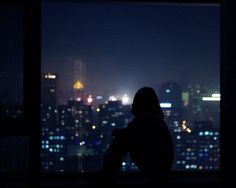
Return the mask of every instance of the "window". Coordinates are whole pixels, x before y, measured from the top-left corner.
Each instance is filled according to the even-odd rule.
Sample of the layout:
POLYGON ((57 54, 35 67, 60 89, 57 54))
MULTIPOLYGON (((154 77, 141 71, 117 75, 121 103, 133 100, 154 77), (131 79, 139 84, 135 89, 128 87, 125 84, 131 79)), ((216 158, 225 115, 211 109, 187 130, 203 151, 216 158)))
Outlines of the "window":
POLYGON ((0 17, 2 25, 1 33, 0 38, 1 36, 1 42, 0 46, 1 52, 0 58, 1 62, 0 68, 1 72, 0 77, 0 82, 1 86, 0 91, 0 118, 7 118, 11 117, 16 118, 22 117, 23 111, 23 7, 19 5, 13 6, 8 6, 4 5, 6 6, 1 6, 1 10, 0 17))
MULTIPOLYGON (((219 170, 220 150, 219 142, 220 130, 220 82, 219 57, 220 51, 219 5, 154 4, 104 3, 100 4, 92 3, 73 3, 45 2, 43 6, 42 19, 42 81, 41 90, 42 94, 41 109, 41 171, 46 172, 88 172, 100 169, 103 155, 111 140, 111 132, 114 128, 123 127, 133 118, 130 109, 133 96, 138 89, 144 86, 150 86, 154 88, 159 96, 164 113, 175 144, 176 157, 173 166, 174 171, 214 171, 219 170)), ((122 171, 137 171, 136 167, 128 157, 122 164, 122 171)))
POLYGON ((22 122, 24 116, 23 93, 23 47, 24 42, 23 37, 23 5, 20 3, 9 4, 1 4, 0 11, 1 28, 0 33, 0 47, 1 51, 0 58, 0 98, 0 130, 1 134, 0 139, 0 175, 19 174, 27 174, 29 169, 28 165, 29 157, 29 145, 27 133, 22 122))

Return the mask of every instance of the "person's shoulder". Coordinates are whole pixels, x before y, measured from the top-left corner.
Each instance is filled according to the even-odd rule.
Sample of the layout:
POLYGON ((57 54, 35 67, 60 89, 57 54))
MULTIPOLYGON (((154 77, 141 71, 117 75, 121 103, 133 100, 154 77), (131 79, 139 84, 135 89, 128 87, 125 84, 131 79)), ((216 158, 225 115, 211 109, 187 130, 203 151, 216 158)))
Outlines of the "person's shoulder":
POLYGON ((140 120, 138 118, 134 118, 134 119, 130 121, 125 129, 126 129, 126 131, 132 130, 132 129, 137 127, 137 124, 140 124, 140 120))

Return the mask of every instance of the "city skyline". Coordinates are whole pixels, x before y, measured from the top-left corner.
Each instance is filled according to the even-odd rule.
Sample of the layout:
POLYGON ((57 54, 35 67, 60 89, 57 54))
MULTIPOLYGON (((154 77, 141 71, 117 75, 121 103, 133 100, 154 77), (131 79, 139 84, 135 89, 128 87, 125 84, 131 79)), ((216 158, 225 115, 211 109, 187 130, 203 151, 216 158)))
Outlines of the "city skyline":
MULTIPOLYGON (((58 104, 58 83, 59 78, 57 74, 48 73, 43 76, 42 89, 41 119, 42 141, 41 166, 43 172, 82 172, 95 171, 101 168, 102 161, 104 154, 112 139, 112 131, 116 128, 125 128, 135 118, 132 113, 131 105, 123 104, 121 100, 116 100, 114 95, 110 100, 98 101, 96 106, 93 102, 97 99, 91 100, 83 101, 83 87, 80 85, 75 87, 73 98, 69 99, 66 104, 58 104)), ((219 109, 220 93, 214 93, 209 95, 209 91, 198 87, 194 88, 189 88, 189 91, 183 92, 179 83, 173 82, 163 83, 159 91, 159 99, 161 108, 162 108, 166 123, 174 143, 175 158, 172 166, 173 170, 219 170, 219 109), (205 97, 201 91, 208 93, 209 97, 205 97), (185 97, 183 99, 183 93, 185 93, 185 97)), ((139 170, 129 157, 123 160, 121 170, 127 171, 132 170, 139 170)), ((151 148, 154 150, 158 148, 151 148)))
POLYGON ((117 93, 121 92, 130 94, 134 93, 140 88, 144 86, 148 86, 156 88, 165 81, 172 81, 204 84, 214 86, 219 84, 219 6, 183 6, 152 4, 93 4, 81 3, 73 5, 69 3, 45 3, 43 11, 42 26, 42 70, 46 72, 50 71, 59 73, 61 75, 60 84, 61 101, 66 101, 73 86, 74 62, 82 60, 85 64, 86 68, 86 83, 85 87, 88 92, 95 93, 102 95, 105 93, 117 93))
MULTIPOLYGON (((40 112, 41 172, 74 173, 100 170, 104 153, 112 139, 112 131, 116 128, 124 128, 133 120, 132 107, 133 96, 142 87, 152 87, 156 92, 159 98, 164 117, 174 142, 176 156, 173 165, 173 171, 219 171, 221 166, 220 161, 221 114, 220 73, 220 5, 196 4, 134 3, 79 3, 55 2, 42 2, 41 45, 41 86, 40 112)), ((25 49, 24 38, 24 11, 22 6, 11 9, 5 9, 0 13, 2 17, 0 67, 0 118, 6 120, 10 119, 16 121, 27 118, 29 108, 35 105, 27 105, 28 96, 25 87, 26 82, 24 75, 30 73, 24 72, 25 49)), ((29 153, 22 146, 28 146, 30 140, 18 137, 7 139, 2 143, 10 147, 3 147, 3 173, 12 167, 27 166, 29 153), (4 154, 11 150, 11 156, 17 156, 17 160, 12 161, 7 159, 4 154)), ((137 170, 136 166, 129 158, 125 158, 121 166, 121 171, 137 170)), ((150 150, 155 152, 155 147, 150 150)))
MULTIPOLYGON (((73 90, 64 101, 60 100, 61 96, 60 97, 61 93, 59 92, 60 84, 60 75, 54 72, 47 72, 49 73, 44 72, 41 76, 42 78, 41 80, 43 85, 44 78, 48 78, 53 80, 56 79, 57 81, 57 89, 58 105, 62 104, 66 104, 69 100, 76 100, 81 101, 85 104, 90 105, 92 105, 95 99, 97 99, 101 101, 99 102, 114 101, 121 101, 122 103, 123 104, 128 105, 132 104, 133 98, 136 92, 136 91, 132 93, 127 94, 126 92, 122 91, 110 91, 110 93, 106 93, 106 95, 99 95, 96 93, 89 92, 85 90, 84 85, 80 80, 77 80, 71 87, 73 90), (86 101, 88 100, 92 100, 90 102, 86 101)), ((173 84, 177 84, 179 85, 181 90, 182 90, 182 95, 192 95, 189 93, 193 92, 197 92, 202 101, 220 101, 220 90, 219 86, 215 85, 215 87, 208 87, 205 85, 194 84, 188 83, 184 86, 180 83, 173 81, 168 80, 162 83, 157 87, 153 88, 159 97, 160 91, 161 93, 160 88, 164 85, 173 84), (190 91, 192 90, 197 90, 195 91, 190 91)), ((167 104, 163 104, 164 107, 167 104)), ((172 100, 175 101, 174 97, 172 100)), ((183 101, 181 102, 184 102, 184 98, 183 101)))

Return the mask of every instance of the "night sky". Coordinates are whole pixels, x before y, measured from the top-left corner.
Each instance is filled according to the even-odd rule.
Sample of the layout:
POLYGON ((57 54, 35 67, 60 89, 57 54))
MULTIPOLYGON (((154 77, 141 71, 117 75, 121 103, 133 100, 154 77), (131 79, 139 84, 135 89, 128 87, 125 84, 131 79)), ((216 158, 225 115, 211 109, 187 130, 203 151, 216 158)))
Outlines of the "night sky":
POLYGON ((72 89, 74 73, 74 60, 79 59, 83 60, 86 65, 86 91, 95 94, 102 95, 106 93, 113 94, 121 94, 126 93, 133 95, 136 90, 144 86, 150 86, 156 88, 163 82, 174 80, 181 83, 194 83, 205 84, 211 86, 217 86, 219 83, 220 31, 219 6, 200 6, 144 4, 133 4, 69 3, 45 3, 43 7, 42 30, 42 71, 46 72, 49 71, 58 73, 60 77, 60 89, 61 101, 67 100, 72 89))

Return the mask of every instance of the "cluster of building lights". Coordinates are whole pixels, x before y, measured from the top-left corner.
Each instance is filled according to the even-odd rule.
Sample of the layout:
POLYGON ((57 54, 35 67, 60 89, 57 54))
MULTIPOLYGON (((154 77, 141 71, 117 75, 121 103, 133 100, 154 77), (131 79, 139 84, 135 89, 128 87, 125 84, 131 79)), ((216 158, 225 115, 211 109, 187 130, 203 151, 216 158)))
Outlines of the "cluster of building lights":
POLYGON ((81 146, 85 145, 85 141, 81 141, 80 143, 80 147, 81 146))
POLYGON ((197 169, 197 165, 186 165, 185 168, 188 169, 197 169))
POLYGON ((49 136, 49 140, 65 140, 65 137, 63 136, 49 136))
POLYGON ((45 75, 45 78, 48 79, 56 79, 56 75, 54 74, 49 73, 45 75))
POLYGON ((90 105, 93 101, 92 95, 89 95, 87 99, 87 101, 90 105))
POLYGON ((193 131, 189 128, 188 128, 185 120, 183 120, 182 125, 183 130, 188 131, 186 132, 191 133, 193 131))
POLYGON ((210 97, 202 97, 202 100, 205 101, 220 101, 221 99, 221 95, 219 94, 212 94, 212 96, 210 97))
MULTIPOLYGON (((63 147, 67 144, 66 140, 68 139, 74 140, 78 138, 86 140, 80 140, 76 142, 78 148, 77 155, 79 156, 83 156, 85 152, 86 148, 88 144, 86 138, 82 138, 76 131, 75 135, 73 131, 73 136, 69 136, 67 137, 59 135, 50 134, 46 139, 42 141, 42 148, 48 152, 53 152, 60 153, 64 152, 63 147)), ((200 154, 190 148, 187 148, 187 151, 180 153, 184 153, 184 157, 187 161, 187 163, 191 160, 194 163, 199 157, 208 158, 212 152, 216 152, 213 150, 219 146, 211 144, 212 139, 217 140, 219 139, 219 132, 211 131, 205 131, 197 132, 196 130, 198 136, 206 136, 208 137, 213 136, 209 143, 208 148, 203 148, 200 154)), ((111 107, 105 105, 103 100, 102 99, 105 97, 101 96, 88 95, 84 98, 83 92, 84 86, 80 81, 76 81, 73 87, 76 93, 77 91, 79 97, 73 98, 73 100, 82 101, 83 98, 87 106, 88 105, 95 103, 94 107, 97 113, 102 112, 106 113, 106 108, 110 109, 111 107), (96 102, 95 100, 102 100, 101 102, 96 102), (97 103, 100 106, 96 106, 97 103)), ((190 129, 187 124, 186 120, 180 121, 173 121, 174 126, 175 138, 178 140, 177 145, 178 149, 182 147, 182 141, 185 142, 185 136, 188 135, 190 139, 194 138, 196 134, 189 134, 192 132, 196 133, 190 129), (182 131, 188 133, 184 134, 181 134, 182 131)), ((113 128, 119 126, 119 122, 112 122, 108 119, 105 120, 101 119, 101 125, 93 124, 94 122, 90 121, 90 119, 85 119, 85 123, 89 123, 89 128, 91 132, 95 133, 100 131, 100 126, 104 126, 106 124, 113 128)), ((130 104, 133 98, 124 93, 120 95, 113 95, 109 97, 108 101, 105 102, 106 104, 110 101, 117 101, 122 102, 123 105, 130 104)), ((177 161, 177 164, 182 164, 182 168, 189 169, 189 170, 196 169, 200 170, 205 169, 205 164, 201 166, 195 164, 191 164, 186 164, 186 161, 177 161)), ((172 104, 167 101, 163 102, 165 103, 160 103, 161 108, 163 108, 164 112, 172 113, 172 108, 176 106, 173 102, 172 104)), ((206 97, 202 97, 202 101, 220 101, 220 94, 215 93, 206 97)), ((56 75, 48 73, 48 74, 43 76, 48 79, 56 79, 56 75)), ((117 117, 124 112, 115 112, 110 116, 117 117)), ((126 168, 131 166, 129 162, 123 162, 122 166, 126 168)), ((74 119, 75 127, 78 127, 78 123, 81 123, 79 119, 74 119)), ((58 113, 53 107, 49 106, 48 110, 53 112, 58 113)), ((48 119, 44 118, 41 120, 46 121, 50 118, 51 112, 46 114, 48 119)), ((106 138, 106 133, 98 135, 101 138, 106 138)), ((65 125, 66 120, 60 120, 61 125, 65 125)), ((75 111, 81 114, 85 114, 83 110, 75 111)), ((192 141, 198 146, 198 139, 192 141)), ((72 112, 75 110, 72 108, 65 109, 72 112)), ((56 90, 52 88, 50 91, 52 93, 56 92, 56 90)), ((66 115, 64 110, 61 111, 63 118, 65 114, 66 115)), ((169 89, 166 89, 166 93, 173 92, 169 89)), ((60 161, 64 161, 64 157, 60 157, 60 161)), ((202 148, 203 143, 199 143, 200 147, 202 148)), ((117 102, 117 106, 121 104, 117 102)), ((173 108, 173 115, 175 112, 173 108)), ((94 109, 92 105, 91 109, 94 109)), ((58 133, 60 130, 58 127, 58 133)), ((59 156, 59 154, 56 155, 59 156)))
POLYGON ((220 133, 216 132, 215 133, 211 131, 206 131, 202 132, 203 131, 199 132, 199 136, 218 136, 219 134, 220 133))
POLYGON ((125 93, 122 97, 116 96, 115 95, 109 96, 108 102, 109 101, 114 101, 121 100, 123 105, 129 104, 130 102, 130 97, 126 94, 125 93))
POLYGON ((160 103, 161 108, 171 108, 172 106, 172 104, 170 103, 160 103))
POLYGON ((113 95, 111 96, 110 96, 108 100, 111 101, 117 101, 119 99, 115 96, 113 95))

